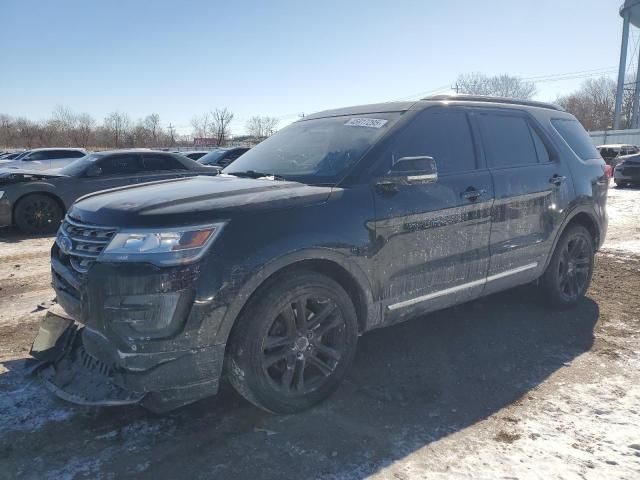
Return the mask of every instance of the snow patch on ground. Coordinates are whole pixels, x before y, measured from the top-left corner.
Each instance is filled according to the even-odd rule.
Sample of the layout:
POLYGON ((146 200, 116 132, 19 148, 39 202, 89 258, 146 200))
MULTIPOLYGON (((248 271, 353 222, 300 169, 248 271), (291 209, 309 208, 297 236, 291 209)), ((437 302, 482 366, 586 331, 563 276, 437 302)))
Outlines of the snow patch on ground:
POLYGON ((41 429, 47 422, 59 422, 67 420, 74 415, 73 409, 54 397, 42 384, 37 377, 25 378, 24 360, 15 360, 7 363, 0 363, 0 430, 4 433, 11 431, 31 431, 41 429))
POLYGON ((640 189, 628 189, 610 188, 608 196, 608 204, 607 209, 609 220, 608 230, 605 242, 602 248, 604 252, 621 253, 640 254, 640 189))
MULTIPOLYGON (((370 478, 379 479, 393 478, 401 479, 424 478, 424 472, 429 472, 428 479, 457 479, 536 478, 589 479, 598 480, 604 478, 629 479, 640 478, 640 376, 636 370, 627 375, 603 376, 592 363, 600 360, 594 355, 588 353, 574 362, 577 368, 594 371, 591 383, 576 383, 574 378, 565 378, 571 369, 564 369, 556 373, 551 380, 533 391, 527 400, 512 406, 475 425, 418 450, 375 474, 370 478), (472 436, 465 433, 470 429, 476 431, 472 436), (626 385, 628 389, 622 390, 620 385, 626 385)), ((626 361, 619 366, 628 368, 630 362, 626 361)))

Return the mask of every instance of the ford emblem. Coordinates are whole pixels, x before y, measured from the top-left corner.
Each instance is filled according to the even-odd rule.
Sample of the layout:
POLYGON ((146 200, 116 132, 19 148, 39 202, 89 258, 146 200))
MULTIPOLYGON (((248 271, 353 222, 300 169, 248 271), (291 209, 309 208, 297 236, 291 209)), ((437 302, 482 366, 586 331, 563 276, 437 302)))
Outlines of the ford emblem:
POLYGON ((62 253, 66 254, 64 255, 69 255, 73 247, 71 239, 67 236, 61 235, 58 239, 57 243, 62 253))

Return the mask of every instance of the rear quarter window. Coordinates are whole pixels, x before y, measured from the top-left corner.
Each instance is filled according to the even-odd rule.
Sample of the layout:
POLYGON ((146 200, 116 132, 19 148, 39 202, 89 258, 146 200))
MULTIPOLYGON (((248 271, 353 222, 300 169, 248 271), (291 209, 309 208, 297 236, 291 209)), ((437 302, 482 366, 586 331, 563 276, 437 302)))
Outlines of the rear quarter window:
POLYGON ((569 146, 576 155, 583 160, 596 159, 600 158, 600 154, 593 144, 593 143, 586 131, 578 121, 573 119, 552 119, 551 122, 556 130, 569 146))

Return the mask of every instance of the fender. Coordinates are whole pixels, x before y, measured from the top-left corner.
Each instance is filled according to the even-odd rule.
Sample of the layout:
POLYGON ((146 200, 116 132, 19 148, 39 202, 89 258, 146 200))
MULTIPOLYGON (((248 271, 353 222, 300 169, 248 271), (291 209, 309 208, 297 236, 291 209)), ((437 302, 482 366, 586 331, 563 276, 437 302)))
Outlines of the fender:
POLYGON ((551 248, 544 264, 543 272, 545 271, 556 248, 558 242, 561 236, 564 232, 568 224, 579 214, 584 213, 588 215, 597 227, 600 236, 599 245, 596 245, 596 250, 598 249, 604 240, 602 237, 602 226, 592 206, 587 203, 579 203, 572 206, 570 210, 566 215, 562 223, 558 228, 551 248))
POLYGON ((270 261, 257 271, 240 287, 225 313, 216 336, 216 344, 226 343, 232 328, 239 314, 251 297, 266 280, 279 271, 294 264, 307 260, 323 260, 332 262, 346 271, 353 279, 364 298, 366 309, 365 313, 366 318, 361 330, 365 331, 372 326, 380 323, 381 317, 379 306, 373 299, 371 284, 368 278, 359 266, 354 263, 345 255, 330 249, 322 248, 312 248, 292 252, 270 261))

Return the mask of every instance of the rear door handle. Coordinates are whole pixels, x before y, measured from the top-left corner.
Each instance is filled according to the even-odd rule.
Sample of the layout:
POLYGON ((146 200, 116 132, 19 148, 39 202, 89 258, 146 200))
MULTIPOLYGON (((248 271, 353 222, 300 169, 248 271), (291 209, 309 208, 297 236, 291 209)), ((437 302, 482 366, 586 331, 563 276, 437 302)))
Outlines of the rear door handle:
POLYGON ((566 179, 566 177, 565 176, 561 176, 557 174, 555 174, 549 179, 549 183, 554 184, 552 185, 560 186, 566 179))
POLYGON ((469 187, 468 189, 461 193, 461 197, 466 199, 470 201, 475 201, 477 200, 486 193, 486 189, 475 189, 475 187, 469 187))

